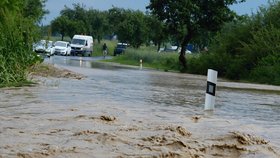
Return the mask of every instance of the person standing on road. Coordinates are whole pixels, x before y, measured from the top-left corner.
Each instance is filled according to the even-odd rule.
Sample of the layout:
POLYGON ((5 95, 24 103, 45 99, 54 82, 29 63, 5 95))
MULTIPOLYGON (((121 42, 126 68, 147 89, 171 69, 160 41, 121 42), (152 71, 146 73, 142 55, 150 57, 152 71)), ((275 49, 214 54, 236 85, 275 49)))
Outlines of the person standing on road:
POLYGON ((103 51, 103 53, 104 59, 107 54, 109 52, 107 50, 107 46, 105 42, 103 45, 103 49, 102 47, 103 51))

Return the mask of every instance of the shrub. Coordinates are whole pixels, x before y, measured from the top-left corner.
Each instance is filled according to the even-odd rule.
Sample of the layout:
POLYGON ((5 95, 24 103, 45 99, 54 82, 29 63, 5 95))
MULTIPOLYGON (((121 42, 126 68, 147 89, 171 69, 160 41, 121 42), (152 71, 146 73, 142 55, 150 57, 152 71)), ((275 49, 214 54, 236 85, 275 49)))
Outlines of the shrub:
POLYGON ((212 40, 210 47, 209 52, 190 59, 188 65, 188 71, 192 73, 206 74, 207 69, 210 68, 217 70, 219 75, 231 79, 244 79, 256 82, 275 84, 279 84, 279 66, 280 38, 279 16, 280 14, 280 2, 271 3, 271 6, 267 8, 261 8, 258 13, 249 17, 242 17, 235 21, 226 24, 220 32, 212 40))
POLYGON ((33 25, 30 25, 30 21, 21 17, 20 15, 3 10, 0 10, 1 19, 0 24, 0 87, 11 85, 17 85, 21 83, 27 82, 27 78, 28 68, 33 64, 39 60, 36 54, 31 51, 31 33, 33 25))
POLYGON ((260 62, 257 67, 252 70, 249 80, 253 81, 254 82, 258 82, 262 83, 271 84, 280 85, 280 53, 273 53, 263 58, 260 62))

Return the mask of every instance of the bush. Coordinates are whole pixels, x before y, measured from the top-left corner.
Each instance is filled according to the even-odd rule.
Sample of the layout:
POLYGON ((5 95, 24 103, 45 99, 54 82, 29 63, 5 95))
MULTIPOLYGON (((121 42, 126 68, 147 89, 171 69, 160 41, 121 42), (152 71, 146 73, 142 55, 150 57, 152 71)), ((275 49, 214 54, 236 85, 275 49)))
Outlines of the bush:
POLYGON ((0 87, 6 86, 17 85, 21 83, 27 82, 28 69, 33 63, 40 61, 36 54, 32 52, 31 47, 32 40, 30 33, 32 30, 33 25, 30 25, 30 21, 21 17, 20 15, 3 10, 0 10, 1 19, 0 24, 0 83, 0 87))
POLYGON ((226 24, 220 32, 212 40, 210 47, 209 52, 190 59, 188 63, 188 72, 201 74, 205 74, 209 68, 217 70, 219 75, 220 76, 235 80, 244 79, 256 82, 275 84, 279 84, 279 65, 280 39, 279 14, 280 16, 280 2, 271 3, 271 6, 267 8, 262 8, 257 14, 250 17, 243 17, 235 21, 226 24))
POLYGON ((250 77, 249 79, 254 82, 258 82, 267 84, 271 84, 280 85, 280 54, 278 53, 274 53, 269 55, 268 56, 263 58, 257 67, 253 69, 250 75, 250 77))
POLYGON ((278 65, 270 66, 260 66, 254 69, 251 73, 250 77, 250 81, 261 83, 268 84, 280 85, 280 64, 276 64, 278 65))

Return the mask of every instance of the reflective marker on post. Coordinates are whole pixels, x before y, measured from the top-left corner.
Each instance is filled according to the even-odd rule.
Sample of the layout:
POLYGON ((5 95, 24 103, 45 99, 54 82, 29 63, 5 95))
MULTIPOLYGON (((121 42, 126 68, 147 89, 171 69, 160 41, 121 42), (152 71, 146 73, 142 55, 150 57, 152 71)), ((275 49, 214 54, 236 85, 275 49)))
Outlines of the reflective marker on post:
POLYGON ((214 110, 215 100, 216 89, 217 79, 218 72, 214 70, 210 69, 208 69, 207 78, 207 87, 206 91, 205 106, 205 110, 214 110))

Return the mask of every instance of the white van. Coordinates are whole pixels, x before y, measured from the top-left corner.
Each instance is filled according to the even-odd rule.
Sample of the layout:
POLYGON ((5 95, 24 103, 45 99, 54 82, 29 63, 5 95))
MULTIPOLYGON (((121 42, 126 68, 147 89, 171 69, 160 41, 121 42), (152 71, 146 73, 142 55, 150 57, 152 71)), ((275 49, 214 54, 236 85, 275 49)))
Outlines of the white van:
POLYGON ((93 50, 93 40, 92 36, 78 35, 74 35, 73 39, 72 37, 71 46, 71 55, 75 55, 74 56, 81 54, 83 56, 90 56, 93 50))

